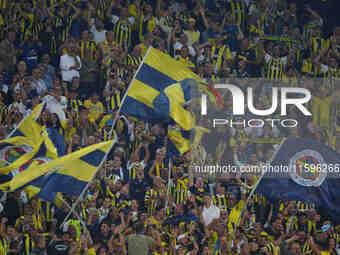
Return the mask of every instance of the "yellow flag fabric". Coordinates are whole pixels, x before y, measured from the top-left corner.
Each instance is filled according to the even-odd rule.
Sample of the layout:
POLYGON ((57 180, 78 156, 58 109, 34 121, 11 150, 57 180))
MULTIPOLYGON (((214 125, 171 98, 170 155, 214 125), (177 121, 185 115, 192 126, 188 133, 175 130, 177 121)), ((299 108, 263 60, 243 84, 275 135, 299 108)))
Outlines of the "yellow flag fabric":
POLYGON ((15 130, 11 133, 7 139, 0 141, 0 174, 7 174, 23 165, 26 162, 32 158, 39 150, 41 145, 46 138, 43 134, 43 129, 36 121, 40 114, 43 107, 43 103, 34 108, 32 113, 23 120, 15 130))
POLYGON ((183 108, 182 103, 184 103, 180 83, 187 79, 192 79, 196 81, 199 91, 208 94, 210 98, 214 99, 214 96, 207 87, 201 84, 201 78, 190 70, 187 66, 182 63, 177 61, 170 56, 154 48, 150 47, 145 57, 129 87, 127 95, 121 108, 121 112, 131 116, 133 116, 143 120, 151 120, 160 119, 160 115, 155 112, 155 108, 154 101, 162 92, 169 96, 169 105, 168 114, 183 130, 191 130, 194 126, 194 121, 190 114, 190 112, 183 108), (169 88, 171 85, 172 89, 169 88))
POLYGON ((1 185, 0 186, 1 190, 13 191, 26 185, 32 185, 41 188, 42 184, 46 187, 46 186, 54 184, 54 188, 56 184, 61 190, 55 190, 52 192, 60 192, 73 190, 75 191, 79 190, 78 184, 83 187, 85 183, 89 182, 108 153, 113 145, 113 141, 109 141, 90 146, 56 159, 47 162, 38 166, 34 166, 33 169, 29 168, 19 174, 14 176, 12 180, 1 185), (72 185, 70 186, 70 182, 56 183, 56 181, 64 178, 67 181, 67 178, 72 179, 72 185), (52 180, 55 175, 61 175, 63 178, 55 178, 52 180), (51 174, 49 176, 45 174, 51 174))

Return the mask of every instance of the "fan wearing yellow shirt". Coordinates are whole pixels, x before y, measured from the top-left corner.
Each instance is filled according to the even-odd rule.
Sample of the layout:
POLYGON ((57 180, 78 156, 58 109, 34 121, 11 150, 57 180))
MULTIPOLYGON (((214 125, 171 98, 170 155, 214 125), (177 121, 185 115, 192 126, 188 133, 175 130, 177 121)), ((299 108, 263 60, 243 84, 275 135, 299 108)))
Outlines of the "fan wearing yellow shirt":
POLYGON ((2 254, 6 255, 10 247, 9 246, 9 239, 8 241, 9 236, 7 234, 8 232, 6 230, 6 224, 8 220, 8 219, 4 217, 1 219, 0 226, 0 254, 2 254))
POLYGON ((188 38, 188 42, 191 46, 192 45, 199 42, 200 34, 200 33, 196 28, 195 30, 196 20, 194 18, 190 18, 188 21, 188 29, 184 31, 188 38))
POLYGON ((227 196, 227 211, 229 211, 228 224, 228 229, 231 234, 234 230, 234 227, 236 227, 236 225, 241 214, 241 212, 244 206, 246 198, 246 194, 242 192, 241 199, 238 203, 236 200, 236 196, 230 192, 227 196))
POLYGON ((1 25, 5 26, 4 18, 1 12, 0 14, 0 26, 3 26, 1 25))
POLYGON ((95 93, 91 96, 92 97, 84 102, 84 107, 85 107, 89 110, 89 114, 88 117, 90 121, 90 122, 95 123, 104 112, 104 108, 102 103, 99 100, 99 96, 95 93))
POLYGON ((313 121, 315 125, 322 127, 330 127, 331 120, 330 115, 331 117, 331 105, 337 100, 337 96, 336 94, 330 95, 329 91, 323 84, 323 87, 319 89, 318 93, 313 95, 312 104, 312 111, 313 121))

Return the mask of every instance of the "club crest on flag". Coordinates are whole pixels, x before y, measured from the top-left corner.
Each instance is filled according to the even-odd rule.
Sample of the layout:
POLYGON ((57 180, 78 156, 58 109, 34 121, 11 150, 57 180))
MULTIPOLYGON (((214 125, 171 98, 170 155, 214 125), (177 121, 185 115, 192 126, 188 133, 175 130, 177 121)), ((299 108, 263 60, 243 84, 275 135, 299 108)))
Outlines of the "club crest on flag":
POLYGON ((327 171, 319 171, 321 170, 325 170, 321 167, 325 166, 325 161, 321 154, 316 151, 312 150, 304 150, 297 153, 291 158, 289 166, 289 174, 293 181, 300 185, 309 187, 314 186, 312 187, 317 187, 321 185, 327 176, 327 171))
POLYGON ((22 165, 18 168, 12 171, 12 176, 14 176, 25 170, 29 167, 39 166, 40 165, 46 163, 51 160, 51 158, 45 157, 36 157, 38 158, 33 158, 28 161, 22 165))
POLYGON ((51 160, 50 158, 44 157, 37 157, 39 158, 34 158, 30 160, 21 166, 19 169, 20 172, 25 170, 26 169, 30 166, 37 166, 45 163, 51 160))
POLYGON ((15 146, 10 146, 0 150, 0 168, 3 167, 5 167, 9 165, 15 161, 19 158, 26 153, 30 152, 34 149, 28 145, 24 144, 25 145, 15 146))

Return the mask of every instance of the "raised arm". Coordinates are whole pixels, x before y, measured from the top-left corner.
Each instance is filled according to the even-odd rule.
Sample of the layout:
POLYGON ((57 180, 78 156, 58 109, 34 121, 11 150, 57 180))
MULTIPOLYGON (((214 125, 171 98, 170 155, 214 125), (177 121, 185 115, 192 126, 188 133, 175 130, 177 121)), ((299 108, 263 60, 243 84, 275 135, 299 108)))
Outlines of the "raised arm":
POLYGON ((72 19, 75 19, 79 17, 81 13, 80 9, 75 6, 74 3, 70 2, 69 4, 75 12, 72 16, 72 19))
POLYGON ((157 0, 156 7, 156 16, 159 20, 161 17, 161 4, 162 0, 157 0))
POLYGON ((209 24, 207 19, 205 15, 205 9, 202 7, 200 7, 199 11, 203 20, 206 30, 210 29, 209 28, 209 24))
POLYGON ((309 241, 308 241, 311 248, 316 255, 322 255, 321 251, 320 250, 315 243, 313 237, 310 237, 309 241))
POLYGON ((60 2, 58 3, 57 3, 53 5, 48 8, 47 9, 48 16, 53 17, 55 16, 53 12, 54 12, 55 8, 61 4, 61 2, 60 2))

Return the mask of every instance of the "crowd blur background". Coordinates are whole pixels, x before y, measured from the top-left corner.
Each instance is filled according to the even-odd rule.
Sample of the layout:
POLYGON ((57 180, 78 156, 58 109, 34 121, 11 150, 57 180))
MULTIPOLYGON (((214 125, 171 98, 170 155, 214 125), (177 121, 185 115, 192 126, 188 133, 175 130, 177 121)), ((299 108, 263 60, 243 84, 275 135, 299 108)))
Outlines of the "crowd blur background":
MULTIPOLYGON (((340 109, 337 80, 340 76, 340 32, 337 1, 324 0, 306 1, 272 0, 134 0, 90 0, 86 1, 40 0, 0 0, 0 132, 3 139, 41 102, 49 102, 49 107, 40 115, 39 124, 56 129, 66 139, 68 154, 84 147, 114 138, 118 141, 109 157, 94 179, 67 223, 60 228, 70 209, 65 203, 50 203, 21 191, 1 194, 0 255, 85 254, 115 255, 122 254, 192 254, 216 255, 221 254, 296 254, 336 254, 340 244, 340 227, 327 215, 327 209, 298 201, 270 201, 260 194, 255 194, 248 202, 240 218, 247 197, 258 179, 258 175, 236 176, 193 176, 189 169, 193 158, 204 164, 212 160, 210 153, 225 162, 236 165, 244 164, 255 165, 268 162, 283 137, 294 136, 314 139, 340 152, 340 109), (119 113, 118 121, 114 123, 125 92, 144 56, 150 46, 170 55, 196 73, 207 83, 235 82, 243 88, 252 83, 256 91, 258 108, 265 108, 270 104, 271 86, 305 87, 312 92, 313 98, 307 107, 314 115, 305 118, 292 108, 288 116, 299 120, 299 127, 286 129, 267 125, 261 128, 226 127, 217 134, 204 136, 192 149, 180 156, 169 158, 167 154, 168 139, 166 126, 159 123, 150 123, 119 113), (216 144, 213 152, 206 150, 205 143, 216 144), (132 233, 144 233, 142 239, 132 233)), ((223 106, 217 104, 213 114, 232 110, 231 94, 222 92, 223 106)), ((78 197, 63 196, 64 200, 72 206, 78 197)), ((201 118, 200 125, 207 128, 207 124, 201 118)))

